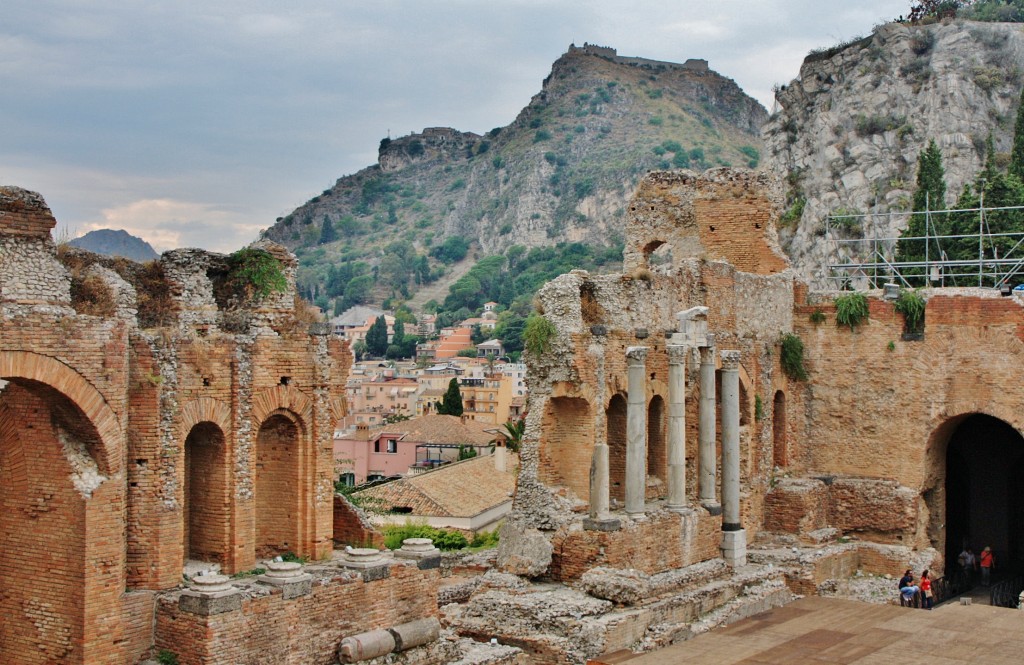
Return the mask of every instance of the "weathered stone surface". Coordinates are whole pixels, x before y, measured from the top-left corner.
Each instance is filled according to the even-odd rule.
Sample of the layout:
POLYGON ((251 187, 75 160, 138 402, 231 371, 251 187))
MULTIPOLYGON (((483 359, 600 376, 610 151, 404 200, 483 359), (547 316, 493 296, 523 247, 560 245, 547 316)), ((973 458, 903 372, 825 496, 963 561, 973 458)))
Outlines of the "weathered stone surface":
POLYGON ((648 597, 651 593, 652 587, 649 575, 637 570, 619 570, 603 567, 596 567, 583 574, 580 580, 580 588, 590 595, 602 599, 626 605, 632 605, 648 597))
POLYGON ((501 528, 497 564, 503 572, 530 577, 537 577, 543 575, 551 564, 553 548, 548 538, 537 529, 525 527, 509 519, 501 528))

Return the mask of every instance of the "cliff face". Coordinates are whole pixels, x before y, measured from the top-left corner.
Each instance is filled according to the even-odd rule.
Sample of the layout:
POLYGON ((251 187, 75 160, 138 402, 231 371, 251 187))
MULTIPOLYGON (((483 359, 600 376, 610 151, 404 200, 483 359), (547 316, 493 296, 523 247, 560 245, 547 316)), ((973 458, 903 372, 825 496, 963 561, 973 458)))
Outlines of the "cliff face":
MULTIPOLYGON (((941 149, 947 184, 947 204, 953 203, 966 183, 972 182, 984 163, 986 138, 992 132, 999 161, 1010 149, 1024 66, 1024 37, 1019 24, 979 23, 960 21, 921 26, 886 24, 868 38, 806 58, 798 78, 777 92, 780 109, 765 125, 766 164, 789 175, 789 201, 807 200, 800 219, 780 229, 781 240, 799 271, 821 285, 824 265, 834 246, 823 238, 826 216, 837 213, 898 212, 910 210, 919 153, 932 138, 941 149)), ((907 215, 881 216, 848 224, 841 232, 847 237, 897 236, 907 223, 907 215)))
POLYGON ((622 239, 626 204, 643 175, 651 169, 688 167, 698 170, 714 166, 757 166, 762 148, 759 131, 768 113, 732 81, 710 70, 702 59, 679 64, 618 56, 612 48, 573 47, 554 63, 540 90, 511 124, 480 135, 441 127, 381 142, 378 164, 338 180, 335 185, 279 221, 264 234, 296 251, 302 261, 300 280, 307 284, 322 281, 325 266, 341 257, 378 262, 381 248, 398 239, 408 240, 422 256, 451 236, 461 236, 475 245, 478 256, 503 252, 512 245, 545 246, 564 241, 608 246, 622 239), (338 240, 318 246, 326 219, 338 232, 338 240))

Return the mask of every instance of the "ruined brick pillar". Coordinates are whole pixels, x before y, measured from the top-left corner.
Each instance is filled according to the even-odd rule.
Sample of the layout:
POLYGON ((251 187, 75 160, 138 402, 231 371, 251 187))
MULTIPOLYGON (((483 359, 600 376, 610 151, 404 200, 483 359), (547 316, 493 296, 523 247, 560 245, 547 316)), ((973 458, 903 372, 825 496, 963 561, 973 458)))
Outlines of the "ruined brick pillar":
POLYGON ((705 346, 700 347, 700 391, 699 414, 699 496, 701 504, 713 515, 721 514, 721 507, 716 498, 716 416, 715 373, 716 369, 714 336, 708 334, 705 346))
POLYGON ((732 350, 721 351, 722 365, 722 484, 723 538, 722 545, 723 557, 733 566, 745 565, 746 559, 745 535, 740 519, 740 428, 739 373, 740 351, 732 350))
POLYGON ((643 515, 645 511, 646 464, 647 453, 646 448, 647 417, 646 390, 646 358, 649 351, 649 347, 628 347, 626 353, 628 368, 627 427, 625 509, 629 516, 643 515))
POLYGON ((678 512, 686 510, 685 463, 686 454, 685 435, 685 389, 686 359, 690 348, 680 344, 669 344, 667 348, 669 360, 668 377, 669 418, 668 425, 668 509, 678 512))

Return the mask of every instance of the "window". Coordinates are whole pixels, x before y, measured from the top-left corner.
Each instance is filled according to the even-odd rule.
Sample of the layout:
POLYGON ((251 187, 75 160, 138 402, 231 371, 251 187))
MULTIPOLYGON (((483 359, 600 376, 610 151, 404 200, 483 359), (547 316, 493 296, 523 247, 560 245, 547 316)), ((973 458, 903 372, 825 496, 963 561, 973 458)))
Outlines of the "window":
POLYGON ((380 441, 378 440, 374 442, 374 453, 379 453, 381 452, 380 447, 380 441))
POLYGON ((339 483, 344 486, 350 487, 355 485, 355 477, 354 473, 350 472, 346 472, 339 476, 339 483))
POLYGON ((387 441, 387 452, 392 454, 397 453, 397 441, 392 439, 387 441))

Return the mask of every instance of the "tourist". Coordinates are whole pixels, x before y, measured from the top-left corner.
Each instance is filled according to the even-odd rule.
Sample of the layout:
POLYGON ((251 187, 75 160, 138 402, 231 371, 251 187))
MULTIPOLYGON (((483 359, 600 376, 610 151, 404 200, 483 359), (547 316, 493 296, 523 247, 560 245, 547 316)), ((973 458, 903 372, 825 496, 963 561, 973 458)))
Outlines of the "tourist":
POLYGON ((989 586, 991 578, 991 571, 994 567, 994 558, 990 546, 986 546, 980 556, 980 566, 983 586, 989 586))
POLYGON ((958 558, 958 563, 960 567, 965 586, 969 586, 973 585, 974 573, 977 568, 977 558, 974 554, 972 548, 965 546, 965 548, 960 554, 958 558))
POLYGON ((914 578, 910 569, 906 569, 904 576, 900 580, 898 584, 903 604, 914 606, 916 598, 919 592, 919 587, 914 584, 914 578))
POLYGON ((931 610, 933 606, 933 600, 932 583, 929 576, 929 572, 927 569, 922 572, 920 583, 920 588, 922 596, 922 607, 925 609, 931 610))

